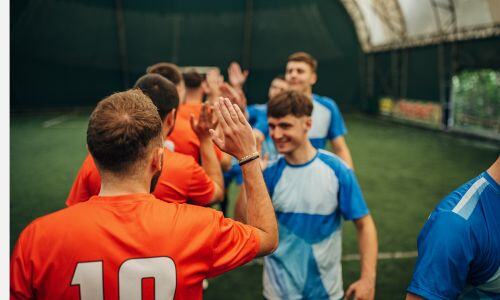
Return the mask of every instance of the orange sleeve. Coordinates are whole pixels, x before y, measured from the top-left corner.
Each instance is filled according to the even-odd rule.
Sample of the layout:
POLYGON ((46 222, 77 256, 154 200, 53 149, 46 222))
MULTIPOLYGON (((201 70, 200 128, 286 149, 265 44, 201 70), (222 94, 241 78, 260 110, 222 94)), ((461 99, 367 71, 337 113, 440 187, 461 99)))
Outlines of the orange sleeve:
POLYGON ((80 202, 87 201, 91 197, 95 195, 99 194, 100 188, 100 177, 99 173, 91 156, 87 155, 76 177, 68 196, 66 201, 66 205, 69 206, 76 204, 80 202))
POLYGON ((209 205, 213 197, 215 190, 214 184, 212 180, 206 173, 202 167, 193 160, 191 160, 189 168, 191 171, 191 177, 188 186, 188 193, 187 198, 191 200, 192 204, 200 205, 205 206, 209 205))
POLYGON ((259 238, 255 228, 241 223, 228 218, 224 218, 223 213, 214 211, 215 219, 215 229, 212 248, 213 249, 211 266, 207 276, 214 277, 244 264, 252 260, 257 254, 259 250, 260 244, 259 238))
POLYGON ((17 242, 11 257, 10 264, 10 299, 34 299, 34 294, 31 285, 32 280, 31 276, 32 274, 31 265, 29 262, 29 257, 26 257, 26 253, 23 248, 27 246, 25 237, 26 233, 29 229, 28 226, 21 234, 17 242))

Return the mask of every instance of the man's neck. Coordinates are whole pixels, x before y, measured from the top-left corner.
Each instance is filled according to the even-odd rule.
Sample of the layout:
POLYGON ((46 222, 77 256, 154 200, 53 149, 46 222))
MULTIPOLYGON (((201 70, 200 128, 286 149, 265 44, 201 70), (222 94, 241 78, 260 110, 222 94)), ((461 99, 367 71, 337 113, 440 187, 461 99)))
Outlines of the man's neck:
POLYGON ((500 158, 498 158, 492 166, 491 166, 487 169, 487 173, 495 180, 497 184, 500 184, 500 158))
POLYGON ((306 89, 303 93, 307 96, 312 99, 312 86, 310 86, 310 87, 306 89))
POLYGON ((202 103, 203 101, 203 93, 193 92, 189 92, 189 90, 186 94, 185 102, 183 103, 202 103))
POLYGON ((304 143, 292 152, 284 155, 286 160, 289 164, 295 165, 299 165, 304 164, 313 159, 316 154, 318 150, 312 146, 308 138, 304 143))
POLYGON ((108 174, 102 174, 101 178, 101 189, 98 196, 118 196, 123 195, 134 194, 149 193, 150 189, 151 179, 147 180, 146 178, 142 179, 134 177, 124 178, 118 177, 108 174))

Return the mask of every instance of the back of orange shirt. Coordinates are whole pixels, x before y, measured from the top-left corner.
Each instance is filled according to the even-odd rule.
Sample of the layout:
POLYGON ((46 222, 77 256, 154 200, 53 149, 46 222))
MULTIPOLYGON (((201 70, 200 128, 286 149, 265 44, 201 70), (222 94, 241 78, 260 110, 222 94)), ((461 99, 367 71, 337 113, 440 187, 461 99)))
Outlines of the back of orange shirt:
MULTIPOLYGON (((173 151, 191 156, 198 162, 200 162, 200 142, 197 136, 191 127, 190 120, 190 115, 193 114, 197 118, 200 116, 202 104, 200 103, 189 103, 189 102, 179 106, 178 109, 175 126, 170 135, 166 138, 171 144, 173 151)), ((222 152, 218 147, 214 145, 214 149, 219 162, 222 158, 222 152)))
POLYGON ((223 217, 221 213, 209 208, 160 201, 148 193, 113 197, 92 197, 89 201, 75 205, 35 220, 22 232, 11 257, 11 299, 75 299, 142 299, 170 299, 202 299, 202 280, 207 277, 214 277, 249 261, 258 253, 259 241, 254 228, 223 217))
MULTIPOLYGON (((170 202, 184 203, 189 202, 197 205, 206 206, 210 204, 215 190, 213 181, 208 176, 202 168, 189 156, 173 152, 164 148, 163 167, 162 172, 153 193, 158 199, 170 202)), ((98 195, 101 187, 101 179, 97 168, 89 153, 83 163, 79 171, 66 201, 66 205, 70 206, 80 202, 87 201, 91 196, 98 195)))

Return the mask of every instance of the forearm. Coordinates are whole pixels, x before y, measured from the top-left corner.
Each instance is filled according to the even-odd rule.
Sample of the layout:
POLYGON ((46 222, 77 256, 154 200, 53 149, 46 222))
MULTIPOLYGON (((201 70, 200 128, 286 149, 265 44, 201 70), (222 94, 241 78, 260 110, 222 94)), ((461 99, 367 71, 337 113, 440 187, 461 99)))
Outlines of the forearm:
POLYGON ((360 258, 361 276, 359 277, 373 281, 375 284, 376 275, 376 271, 378 251, 378 247, 377 234, 375 226, 373 220, 370 215, 363 217, 363 221, 356 224, 358 235, 360 258))
POLYGON ((214 183, 214 192, 211 203, 222 201, 223 197, 223 191, 224 185, 222 172, 220 164, 215 153, 214 146, 210 138, 200 139, 200 147, 201 165, 205 172, 214 183))
POLYGON ((340 136, 330 141, 331 143, 332 151, 338 156, 352 169, 354 169, 353 163, 350 151, 346 143, 344 138, 340 136))
POLYGON ((246 197, 245 186, 246 185, 242 184, 239 191, 235 206, 234 218, 238 221, 246 224, 247 222, 247 216, 246 218, 247 210, 247 202, 246 197))
POLYGON ((261 250, 259 254, 262 255, 268 254, 275 250, 278 244, 278 237, 277 224, 274 209, 265 184, 260 166, 260 160, 257 159, 242 166, 242 169, 244 181, 244 187, 247 201, 246 202, 246 216, 247 224, 260 229, 261 233, 266 238, 261 238, 261 243, 266 240, 266 244, 261 244, 261 250))

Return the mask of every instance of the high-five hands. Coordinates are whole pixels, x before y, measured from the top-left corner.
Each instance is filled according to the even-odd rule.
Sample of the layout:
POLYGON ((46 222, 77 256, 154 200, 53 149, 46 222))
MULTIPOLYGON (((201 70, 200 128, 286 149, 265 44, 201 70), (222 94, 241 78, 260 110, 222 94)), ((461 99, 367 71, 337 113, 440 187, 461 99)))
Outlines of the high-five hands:
POLYGON ((214 108, 220 126, 220 130, 209 129, 213 141, 221 150, 233 156, 239 160, 246 156, 256 152, 257 148, 254 136, 250 125, 247 121, 244 115, 240 109, 236 104, 232 104, 229 99, 220 97, 215 103, 214 108))
POLYGON ((246 81, 247 78, 250 71, 246 70, 243 71, 238 63, 233 61, 228 68, 228 75, 229 83, 234 87, 239 88, 241 89, 246 81))
POLYGON ((190 123, 193 130, 197 136, 199 140, 207 139, 211 137, 209 130, 216 127, 218 121, 214 114, 213 108, 207 103, 203 103, 202 106, 200 115, 197 121, 192 113, 190 116, 190 123))

